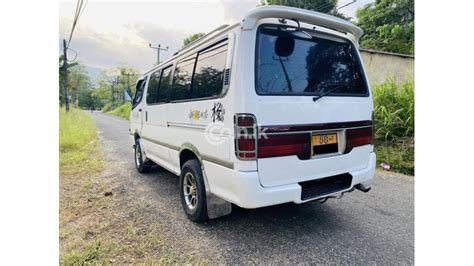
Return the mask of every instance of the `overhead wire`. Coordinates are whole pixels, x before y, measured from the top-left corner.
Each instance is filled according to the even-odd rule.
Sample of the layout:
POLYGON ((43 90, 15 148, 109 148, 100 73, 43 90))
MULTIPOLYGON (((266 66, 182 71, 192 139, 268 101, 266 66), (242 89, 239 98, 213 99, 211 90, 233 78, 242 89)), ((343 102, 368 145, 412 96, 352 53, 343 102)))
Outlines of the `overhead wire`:
POLYGON ((352 1, 341 6, 336 9, 338 10, 353 4, 357 2, 357 0, 352 0, 352 1))
MULTIPOLYGON (((78 0, 77 4, 76 5, 76 9, 74 18, 72 26, 71 31, 68 42, 66 47, 68 48, 71 42, 73 34, 79 18, 82 14, 85 8, 85 4, 83 7, 84 1, 82 0, 78 0)), ((86 6, 87 4, 89 2, 86 2, 86 6)))

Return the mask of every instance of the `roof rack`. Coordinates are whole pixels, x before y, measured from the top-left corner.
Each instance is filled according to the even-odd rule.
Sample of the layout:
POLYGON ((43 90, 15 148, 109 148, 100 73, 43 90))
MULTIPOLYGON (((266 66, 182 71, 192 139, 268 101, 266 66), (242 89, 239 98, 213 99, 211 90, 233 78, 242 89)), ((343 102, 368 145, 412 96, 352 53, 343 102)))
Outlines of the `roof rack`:
POLYGON ((242 30, 250 30, 254 28, 258 20, 265 18, 279 18, 288 19, 292 18, 311 24, 341 31, 352 34, 357 40, 363 35, 363 30, 348 21, 329 15, 317 12, 297 8, 272 5, 258 7, 249 11, 245 16, 242 22, 242 30))
POLYGON ((219 31, 223 30, 223 29, 228 27, 230 25, 228 24, 223 24, 210 32, 206 34, 192 42, 182 48, 174 53, 173 56, 174 56, 187 49, 190 48, 206 37, 207 37, 219 31))

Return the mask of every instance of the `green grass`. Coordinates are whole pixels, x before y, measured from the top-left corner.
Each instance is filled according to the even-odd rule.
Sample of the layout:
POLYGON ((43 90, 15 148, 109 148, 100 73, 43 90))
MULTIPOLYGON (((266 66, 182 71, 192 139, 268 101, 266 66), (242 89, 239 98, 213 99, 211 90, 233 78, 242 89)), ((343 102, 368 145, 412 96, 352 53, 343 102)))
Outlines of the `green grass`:
POLYGON ((115 109, 107 113, 120 117, 129 120, 131 109, 131 105, 130 103, 126 103, 119 106, 115 109))
POLYGON ((96 127, 89 113, 81 110, 72 108, 68 114, 63 108, 59 110, 60 123, 59 142, 60 172, 59 187, 59 233, 60 255, 59 260, 61 265, 93 265, 116 264, 131 264, 144 263, 148 265, 175 264, 194 264, 202 262, 198 257, 177 253, 163 236, 165 228, 156 223, 144 223, 143 214, 148 206, 140 201, 130 201, 128 196, 117 193, 117 184, 102 176, 104 168, 103 154, 99 144, 96 127), (105 196, 105 192, 113 192, 113 196, 105 196))
POLYGON ((414 134, 414 82, 412 81, 406 82, 398 86, 393 78, 389 78, 384 83, 373 86, 373 91, 375 118, 375 138, 380 141, 389 141, 409 138, 413 138, 414 134))
POLYGON ((380 165, 380 163, 385 162, 390 164, 391 168, 390 170, 393 171, 409 175, 414 175, 415 171, 414 158, 414 146, 409 145, 405 144, 396 144, 388 142, 383 142, 379 143, 375 142, 375 150, 377 157, 377 165, 380 165))
POLYGON ((113 107, 112 102, 110 102, 105 105, 104 106, 101 110, 105 113, 111 111, 113 107))
POLYGON ((59 152, 60 172, 65 174, 84 173, 93 173, 101 170, 103 165, 101 158, 96 156, 100 151, 97 141, 97 133, 96 128, 91 116, 87 115, 84 111, 75 108, 71 108, 70 112, 66 114, 65 109, 61 108, 59 112, 59 152))
POLYGON ((375 150, 377 154, 377 165, 383 162, 390 163, 391 169, 389 170, 411 175, 414 175, 414 119, 414 81, 409 81, 398 85, 393 78, 388 78, 384 83, 373 86, 374 108, 374 114, 375 120, 374 124, 375 132, 375 150))

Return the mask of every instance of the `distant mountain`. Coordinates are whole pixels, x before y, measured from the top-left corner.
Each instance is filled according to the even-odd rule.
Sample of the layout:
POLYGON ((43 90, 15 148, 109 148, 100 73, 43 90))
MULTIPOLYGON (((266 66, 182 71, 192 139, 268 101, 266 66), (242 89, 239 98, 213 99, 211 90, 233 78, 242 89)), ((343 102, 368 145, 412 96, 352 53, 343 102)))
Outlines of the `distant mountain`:
POLYGON ((95 81, 99 80, 102 69, 101 68, 95 67, 85 66, 86 69, 92 82, 97 82, 95 81))

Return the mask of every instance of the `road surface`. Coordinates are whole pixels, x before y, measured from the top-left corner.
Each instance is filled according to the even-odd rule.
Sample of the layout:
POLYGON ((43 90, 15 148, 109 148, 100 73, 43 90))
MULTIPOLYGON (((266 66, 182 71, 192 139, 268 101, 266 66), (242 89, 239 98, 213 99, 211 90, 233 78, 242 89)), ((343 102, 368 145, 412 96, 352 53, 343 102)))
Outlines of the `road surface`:
POLYGON ((323 263, 390 264, 397 263, 414 264, 414 177, 378 171, 370 193, 365 193, 355 190, 338 200, 330 199, 324 204, 309 203, 301 205, 287 204, 252 210, 248 210, 235 207, 231 215, 201 224, 196 224, 186 219, 179 198, 177 176, 165 170, 161 169, 145 174, 140 174, 134 169, 133 154, 128 129, 128 120, 95 112, 92 115, 99 131, 99 136, 106 158, 107 166, 106 177, 118 187, 113 194, 141 204, 140 212, 145 224, 160 223, 167 240, 179 254, 192 254, 213 263, 323 263))

